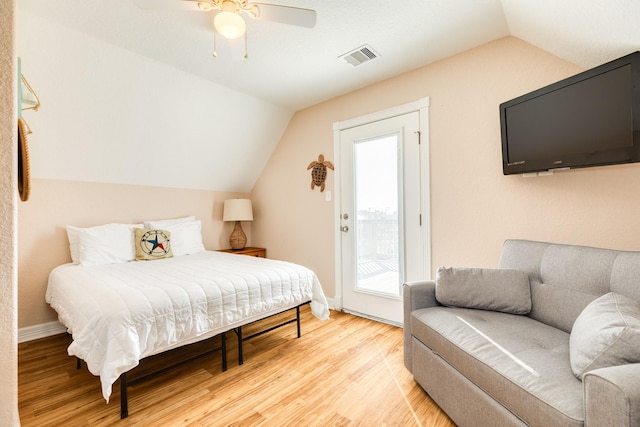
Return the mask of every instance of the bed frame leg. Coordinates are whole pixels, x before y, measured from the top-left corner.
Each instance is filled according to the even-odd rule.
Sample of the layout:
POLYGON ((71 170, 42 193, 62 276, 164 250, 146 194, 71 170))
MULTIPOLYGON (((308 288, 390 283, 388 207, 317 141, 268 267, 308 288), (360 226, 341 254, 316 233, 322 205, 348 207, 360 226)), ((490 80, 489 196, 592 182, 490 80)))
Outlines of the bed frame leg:
POLYGON ((120 375, 120 387, 121 391, 120 406, 120 418, 123 419, 128 417, 128 404, 127 387, 128 389, 127 381, 127 377, 125 372, 120 375))
POLYGON ((296 314, 297 332, 297 337, 300 338, 301 336, 301 323, 300 310, 300 306, 297 306, 296 309, 296 314))
POLYGON ((79 370, 80 370, 82 366, 81 365, 81 359, 78 357, 76 357, 76 369, 79 370))
POLYGON ((221 333, 221 343, 222 363, 222 370, 223 372, 227 371, 227 357, 226 336, 226 332, 221 333))
POLYGON ((236 331, 238 342, 238 364, 241 365, 243 364, 243 350, 242 346, 243 342, 242 333, 242 328, 241 326, 237 328, 236 327, 236 331))

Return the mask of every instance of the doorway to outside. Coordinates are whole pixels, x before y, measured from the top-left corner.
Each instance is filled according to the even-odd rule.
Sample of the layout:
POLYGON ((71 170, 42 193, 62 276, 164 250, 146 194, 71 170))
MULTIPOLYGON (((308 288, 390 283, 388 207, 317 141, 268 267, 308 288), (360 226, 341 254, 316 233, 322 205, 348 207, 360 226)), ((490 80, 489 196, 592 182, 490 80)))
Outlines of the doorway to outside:
POLYGON ((398 325, 402 325, 402 282, 424 279, 430 271, 429 237, 428 126, 428 97, 412 103, 334 124, 334 143, 336 162, 336 309, 398 325))

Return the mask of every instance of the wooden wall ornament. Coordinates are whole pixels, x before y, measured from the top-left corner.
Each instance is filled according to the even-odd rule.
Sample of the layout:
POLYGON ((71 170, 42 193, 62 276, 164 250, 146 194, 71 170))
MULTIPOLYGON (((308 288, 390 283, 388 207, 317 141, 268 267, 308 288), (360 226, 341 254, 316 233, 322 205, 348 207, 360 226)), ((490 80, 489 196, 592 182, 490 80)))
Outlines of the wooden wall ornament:
POLYGON ((21 117, 18 120, 18 180, 17 185, 20 198, 23 202, 29 200, 31 186, 29 149, 27 136, 30 132, 26 123, 21 117))
POLYGON ((325 161, 323 153, 318 156, 317 161, 313 161, 308 165, 307 170, 311 169, 311 189, 313 190, 316 186, 320 187, 320 192, 323 192, 325 188, 325 182, 327 174, 327 168, 334 170, 333 164, 329 161, 325 161))

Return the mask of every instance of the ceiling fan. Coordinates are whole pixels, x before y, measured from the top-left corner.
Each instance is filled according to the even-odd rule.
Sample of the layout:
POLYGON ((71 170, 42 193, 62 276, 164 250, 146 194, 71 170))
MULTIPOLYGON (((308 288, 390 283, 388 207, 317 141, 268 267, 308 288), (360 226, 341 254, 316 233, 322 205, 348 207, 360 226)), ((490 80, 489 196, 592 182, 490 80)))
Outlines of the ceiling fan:
POLYGON ((215 34, 217 33, 228 39, 234 39, 245 36, 245 58, 247 57, 246 50, 246 23, 243 17, 245 14, 256 20, 277 22, 309 28, 314 28, 316 21, 316 10, 262 3, 255 3, 244 0, 134 0, 135 5, 143 9, 168 9, 207 12, 214 12, 214 56, 217 56, 215 45, 215 34))

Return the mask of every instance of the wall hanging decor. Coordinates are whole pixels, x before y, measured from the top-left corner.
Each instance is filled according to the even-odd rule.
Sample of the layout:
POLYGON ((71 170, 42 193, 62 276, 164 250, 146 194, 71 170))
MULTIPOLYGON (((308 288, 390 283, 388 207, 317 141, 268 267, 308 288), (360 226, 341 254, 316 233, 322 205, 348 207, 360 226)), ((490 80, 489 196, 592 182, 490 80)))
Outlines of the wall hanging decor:
POLYGON ((29 200, 31 189, 31 178, 28 135, 32 133, 30 128, 26 121, 22 116, 22 111, 29 110, 37 111, 40 106, 40 101, 37 95, 24 76, 21 72, 21 61, 18 57, 18 74, 20 77, 18 84, 18 148, 17 164, 18 174, 17 184, 20 200, 25 201, 29 200))
POLYGON ((19 117, 18 122, 18 181, 17 181, 19 196, 22 201, 26 201, 29 199, 31 186, 30 183, 30 163, 28 141, 27 136, 29 132, 25 120, 19 117))
POLYGON ((333 164, 329 161, 325 161, 323 153, 318 156, 317 161, 313 161, 308 165, 307 170, 311 169, 311 187, 312 191, 317 185, 319 187, 321 192, 323 192, 325 188, 325 182, 327 174, 327 169, 335 170, 333 164))
POLYGON ((37 112, 41 104, 39 98, 35 92, 26 79, 24 75, 20 74, 21 78, 20 86, 20 99, 21 111, 27 110, 31 109, 37 112))

